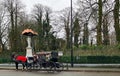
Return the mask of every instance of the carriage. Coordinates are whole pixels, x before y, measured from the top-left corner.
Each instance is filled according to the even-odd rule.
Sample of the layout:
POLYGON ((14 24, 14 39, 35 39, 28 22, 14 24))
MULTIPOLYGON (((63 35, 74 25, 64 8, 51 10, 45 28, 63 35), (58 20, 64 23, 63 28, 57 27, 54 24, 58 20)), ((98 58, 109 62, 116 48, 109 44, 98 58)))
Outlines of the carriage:
POLYGON ((34 54, 34 60, 32 64, 32 69, 36 69, 44 71, 42 70, 47 71, 49 71, 47 72, 54 71, 52 72, 56 71, 60 72, 61 71, 65 68, 64 67, 63 63, 58 62, 59 58, 58 53, 56 52, 38 52, 38 54, 37 52, 35 56, 34 54))
POLYGON ((64 70, 64 66, 63 63, 59 62, 59 59, 58 52, 39 52, 35 54, 34 54, 32 58, 27 58, 27 61, 25 62, 19 61, 21 60, 17 61, 16 59, 17 63, 21 63, 23 66, 23 70, 25 66, 27 70, 37 70, 42 71, 53 72, 57 71, 55 72, 60 72, 64 70))

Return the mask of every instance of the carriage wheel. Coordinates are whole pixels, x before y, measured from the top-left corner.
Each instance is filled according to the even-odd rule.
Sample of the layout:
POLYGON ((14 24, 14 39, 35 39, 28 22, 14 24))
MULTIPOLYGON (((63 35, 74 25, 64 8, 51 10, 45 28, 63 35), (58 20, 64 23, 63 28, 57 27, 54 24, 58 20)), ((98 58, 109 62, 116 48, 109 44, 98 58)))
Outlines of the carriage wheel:
POLYGON ((55 62, 50 62, 52 61, 46 63, 46 71, 49 72, 55 72, 56 70, 56 66, 55 62))
POLYGON ((63 63, 56 62, 56 71, 59 72, 63 71, 64 70, 64 66, 63 63))
POLYGON ((38 66, 39 66, 39 70, 42 70, 42 63, 39 63, 38 66))
POLYGON ((26 66, 27 70, 31 70, 32 69, 32 65, 29 63, 28 62, 26 66))

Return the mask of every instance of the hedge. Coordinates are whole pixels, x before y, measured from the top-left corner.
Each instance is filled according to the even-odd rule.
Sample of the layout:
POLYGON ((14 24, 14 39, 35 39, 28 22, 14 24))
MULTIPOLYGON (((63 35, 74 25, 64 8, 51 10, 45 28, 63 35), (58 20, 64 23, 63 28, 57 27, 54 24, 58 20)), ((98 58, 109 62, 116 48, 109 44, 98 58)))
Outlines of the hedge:
MULTIPOLYGON (((79 64, 83 63, 82 64, 89 63, 93 64, 92 63, 98 64, 97 63, 99 64, 100 63, 106 64, 107 62, 107 64, 112 63, 120 63, 120 56, 75 56, 73 57, 74 63, 79 63, 79 64)), ((71 61, 71 57, 69 56, 63 56, 59 58, 59 62, 70 63, 71 61)), ((0 58, 0 63, 10 63, 11 61, 11 59, 9 58, 0 58)))
MULTIPOLYGON (((112 63, 120 63, 120 56, 74 56, 73 59, 74 63, 92 63, 90 64, 94 63, 98 64, 97 63, 99 64, 100 63, 106 64, 107 62, 107 64, 112 63)), ((64 57, 60 57, 59 61, 62 62, 70 63, 71 61, 71 57, 69 56, 62 56, 64 57)))
POLYGON ((7 58, 0 58, 0 63, 8 63, 12 62, 11 59, 7 58))

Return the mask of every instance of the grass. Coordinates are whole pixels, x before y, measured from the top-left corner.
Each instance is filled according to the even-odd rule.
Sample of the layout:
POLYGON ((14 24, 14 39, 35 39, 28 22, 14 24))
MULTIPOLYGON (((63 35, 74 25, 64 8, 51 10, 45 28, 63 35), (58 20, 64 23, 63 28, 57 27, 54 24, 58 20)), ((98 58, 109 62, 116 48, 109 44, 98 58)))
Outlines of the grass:
MULTIPOLYGON (((92 47, 88 48, 87 46, 87 49, 83 49, 79 48, 73 50, 74 57, 75 56, 120 56, 120 48, 116 46, 105 46, 103 47, 98 47, 100 48, 96 47, 94 48, 92 47), (92 48, 92 49, 91 50, 91 48, 92 48)), ((69 50, 70 51, 65 51, 64 54, 66 55, 70 55, 71 51, 69 50)))
MULTIPOLYGON (((74 56, 120 56, 120 46, 87 46, 83 45, 85 46, 81 46, 78 48, 74 48, 73 51, 74 56)), ((0 58, 9 58, 12 52, 10 51, 2 51, 4 52, 0 53, 0 58)), ((64 55, 69 56, 71 55, 71 51, 70 50, 66 50, 62 52, 64 52, 64 55)), ((19 56, 20 55, 25 55, 26 52, 25 51, 23 52, 17 52, 19 56)))

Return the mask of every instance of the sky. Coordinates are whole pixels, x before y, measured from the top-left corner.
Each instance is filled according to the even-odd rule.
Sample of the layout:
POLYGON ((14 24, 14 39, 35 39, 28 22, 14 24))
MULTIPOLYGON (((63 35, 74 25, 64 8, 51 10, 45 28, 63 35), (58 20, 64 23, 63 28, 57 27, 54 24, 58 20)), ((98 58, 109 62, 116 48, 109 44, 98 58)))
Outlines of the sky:
MULTIPOLYGON (((71 0, 21 0, 24 5, 25 3, 26 9, 29 13, 32 9, 34 4, 38 4, 39 3, 46 6, 50 7, 53 11, 58 11, 64 9, 65 7, 69 7, 70 5, 71 0)), ((73 0, 73 7, 74 5, 77 0, 73 0)))
MULTIPOLYGON (((39 3, 46 6, 50 7, 53 11, 59 11, 67 7, 70 7, 71 3, 71 0, 21 0, 24 5, 26 6, 26 11, 29 13, 27 14, 31 13, 32 10, 34 5, 39 3)), ((60 38, 64 38, 64 33, 62 32, 63 33, 59 32, 61 33, 57 33, 57 36, 60 38)), ((73 4, 73 8, 74 6, 75 5, 77 0, 72 0, 73 4)))

